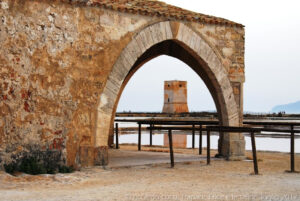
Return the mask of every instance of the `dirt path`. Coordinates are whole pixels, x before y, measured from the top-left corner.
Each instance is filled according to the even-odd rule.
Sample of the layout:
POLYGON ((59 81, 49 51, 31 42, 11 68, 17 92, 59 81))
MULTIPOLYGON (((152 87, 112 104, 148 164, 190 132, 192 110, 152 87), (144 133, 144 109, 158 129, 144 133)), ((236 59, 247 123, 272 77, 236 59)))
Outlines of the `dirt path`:
MULTIPOLYGON (((203 162, 195 162, 176 164, 175 168, 171 169, 168 164, 140 166, 125 168, 104 169, 100 167, 87 168, 70 174, 45 175, 37 176, 21 175, 17 177, 12 176, 0 171, 0 200, 52 200, 50 201, 77 200, 83 201, 90 200, 300 200, 300 174, 293 174, 283 172, 289 168, 289 158, 288 154, 276 153, 259 152, 258 155, 260 159, 259 166, 261 175, 255 176, 249 174, 254 171, 252 162, 242 161, 225 161, 221 160, 213 161, 209 167, 203 162)), ((296 169, 300 171, 300 158, 298 154, 296 161, 296 169)), ((193 153, 193 150, 186 150, 185 153, 193 153)), ((130 146, 124 148, 128 150, 131 150, 130 146)))

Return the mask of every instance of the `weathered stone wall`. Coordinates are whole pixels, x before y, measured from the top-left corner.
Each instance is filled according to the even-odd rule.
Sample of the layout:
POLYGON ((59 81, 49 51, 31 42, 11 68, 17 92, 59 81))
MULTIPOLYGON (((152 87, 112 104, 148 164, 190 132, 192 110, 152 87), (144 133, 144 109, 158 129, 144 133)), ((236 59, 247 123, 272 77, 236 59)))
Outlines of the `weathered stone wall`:
MULTIPOLYGON (((67 3, 62 1, 40 0, 32 0, 28 1, 20 0, 13 1, 7 0, 0 0, 0 132, 0 167, 5 163, 10 163, 25 154, 36 153, 36 149, 43 152, 49 150, 60 152, 62 162, 71 165, 94 165, 94 149, 97 124, 101 119, 97 119, 97 109, 103 89, 114 64, 122 51, 131 40, 133 36, 146 26, 167 19, 156 17, 150 17, 123 13, 85 5, 67 3)), ((240 87, 234 91, 241 102, 242 84, 244 80, 243 45, 244 28, 229 27, 214 25, 206 25, 195 23, 186 24, 201 34, 220 56, 234 86, 240 87)))
POLYGON ((230 78, 234 93, 237 104, 240 110, 240 122, 242 125, 243 109, 243 84, 245 81, 245 77, 244 70, 245 66, 244 62, 244 58, 245 46, 244 48, 245 40, 245 34, 244 29, 223 26, 207 25, 196 23, 191 23, 190 27, 192 27, 198 32, 206 38, 213 48, 214 46, 220 55, 219 55, 222 60, 222 64, 228 73, 228 77, 230 78))

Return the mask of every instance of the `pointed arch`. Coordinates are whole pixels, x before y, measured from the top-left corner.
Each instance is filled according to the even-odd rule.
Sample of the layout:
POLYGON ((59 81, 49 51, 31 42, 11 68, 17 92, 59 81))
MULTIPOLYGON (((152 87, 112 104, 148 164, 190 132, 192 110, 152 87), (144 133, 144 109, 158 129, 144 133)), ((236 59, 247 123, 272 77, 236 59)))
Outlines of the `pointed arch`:
POLYGON ((166 21, 153 24, 146 27, 137 33, 123 50, 116 61, 108 78, 102 94, 101 95, 98 108, 97 125, 95 140, 95 146, 100 147, 107 146, 110 128, 113 121, 118 101, 124 87, 136 70, 149 60, 157 56, 164 54, 178 58, 190 66, 204 81, 211 93, 216 105, 219 114, 219 118, 223 125, 230 126, 235 126, 239 125, 240 116, 238 107, 235 101, 232 87, 227 72, 223 66, 218 53, 206 42, 204 38, 183 23, 175 22, 166 21))

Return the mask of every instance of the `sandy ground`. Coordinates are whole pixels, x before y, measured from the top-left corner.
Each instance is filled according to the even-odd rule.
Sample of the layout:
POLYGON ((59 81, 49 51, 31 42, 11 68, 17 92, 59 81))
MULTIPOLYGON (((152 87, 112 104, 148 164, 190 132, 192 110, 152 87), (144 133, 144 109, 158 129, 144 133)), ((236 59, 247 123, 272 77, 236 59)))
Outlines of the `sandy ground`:
MULTIPOLYGON (((286 173, 285 170, 289 169, 289 155, 281 153, 258 152, 260 175, 250 175, 253 171, 253 163, 250 161, 235 161, 213 160, 208 167, 203 157, 200 161, 184 162, 177 162, 174 168, 170 168, 170 165, 165 163, 149 165, 143 165, 128 167, 122 167, 117 165, 104 168, 100 167, 85 168, 70 174, 63 174, 32 176, 23 174, 16 177, 0 171, 0 200, 49 200, 53 201, 76 200, 88 201, 97 200, 277 200, 300 200, 300 174, 294 173, 286 173)), ((178 153, 190 154, 196 156, 198 151, 190 149, 186 150, 176 150, 178 159, 178 153)), ((153 149, 157 154, 161 151, 167 152, 167 149, 143 147, 143 150, 153 149)), ((121 146, 122 150, 136 150, 136 146, 121 146)), ((300 170, 300 155, 296 156, 296 170, 300 170)), ((116 151, 110 155, 121 156, 116 151)), ((247 153, 248 157, 252 154, 247 153)))

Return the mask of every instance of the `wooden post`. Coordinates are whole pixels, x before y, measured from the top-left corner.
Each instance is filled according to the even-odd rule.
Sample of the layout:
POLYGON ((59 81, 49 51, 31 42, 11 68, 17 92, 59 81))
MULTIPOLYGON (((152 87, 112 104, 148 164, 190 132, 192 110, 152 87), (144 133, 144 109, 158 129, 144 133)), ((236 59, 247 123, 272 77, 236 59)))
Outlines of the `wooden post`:
POLYGON ((138 151, 142 150, 141 149, 141 123, 138 123, 139 127, 138 128, 138 151))
POLYGON ((192 128, 192 147, 194 150, 195 146, 195 126, 193 123, 192 128))
POLYGON ((115 124, 116 134, 116 149, 119 149, 119 142, 118 129, 118 123, 115 124))
POLYGON ((290 156, 291 170, 289 171, 294 172, 295 172, 295 159, 294 144, 294 137, 295 139, 294 134, 294 125, 291 125, 291 137, 290 146, 291 144, 290 151, 290 156))
POLYGON ((150 124, 150 146, 152 146, 152 124, 150 124))
POLYGON ((202 124, 200 124, 199 127, 199 155, 203 154, 202 153, 202 124))
POLYGON ((256 152, 256 146, 255 141, 254 130, 253 132, 252 130, 251 135, 252 150, 253 158, 254 170, 254 174, 257 175, 259 174, 258 169, 257 159, 256 152))
POLYGON ((171 164, 172 169, 174 166, 174 157, 173 150, 172 135, 172 131, 170 128, 168 132, 169 142, 170 156, 171 164))
POLYGON ((210 132, 208 129, 207 134, 207 165, 211 164, 210 163, 210 132))

